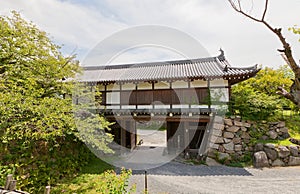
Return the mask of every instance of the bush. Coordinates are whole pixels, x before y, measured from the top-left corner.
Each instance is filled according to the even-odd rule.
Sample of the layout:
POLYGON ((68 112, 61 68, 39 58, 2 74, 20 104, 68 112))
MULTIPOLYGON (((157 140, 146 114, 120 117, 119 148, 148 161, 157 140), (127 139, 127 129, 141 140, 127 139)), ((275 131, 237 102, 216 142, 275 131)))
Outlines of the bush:
POLYGON ((295 109, 295 105, 290 101, 277 94, 277 88, 283 86, 287 90, 292 85, 291 77, 287 68, 284 66, 279 69, 275 70, 268 68, 262 70, 254 77, 240 83, 232 87, 232 98, 230 103, 231 105, 231 112, 235 114, 239 114, 246 119, 253 120, 269 120, 273 118, 271 117, 276 117, 278 112, 282 111, 285 106, 291 109, 295 109))
POLYGON ((86 194, 95 193, 99 193, 104 194, 108 193, 119 194, 130 193, 135 191, 135 185, 131 186, 128 185, 128 180, 132 172, 129 170, 122 169, 120 173, 121 174, 116 174, 115 171, 111 170, 105 171, 104 173, 100 174, 85 174, 81 175, 76 178, 70 183, 66 184, 58 185, 57 188, 54 188, 53 193, 88 193, 86 194))
POLYGON ((83 143, 72 141, 76 138, 74 136, 70 136, 62 141, 61 141, 59 145, 51 145, 51 142, 43 141, 36 141, 29 144, 20 144, 16 142, 14 144, 6 145, 2 144, 0 150, 2 154, 0 156, 0 182, 3 186, 7 174, 13 174, 15 179, 17 180, 17 188, 32 193, 42 193, 46 185, 54 185, 58 180, 76 175, 81 168, 82 167, 87 164, 88 160, 92 157, 92 155, 83 143))

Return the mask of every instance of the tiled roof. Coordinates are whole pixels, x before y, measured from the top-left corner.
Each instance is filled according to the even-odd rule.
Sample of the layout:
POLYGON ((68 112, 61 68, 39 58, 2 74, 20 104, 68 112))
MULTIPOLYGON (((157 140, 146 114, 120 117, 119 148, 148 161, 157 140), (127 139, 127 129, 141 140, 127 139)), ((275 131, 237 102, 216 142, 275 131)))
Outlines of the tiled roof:
POLYGON ((259 71, 257 65, 247 68, 242 68, 232 67, 224 57, 224 53, 222 50, 220 55, 216 57, 203 58, 187 60, 183 60, 158 62, 131 64, 120 65, 98 66, 89 66, 83 67, 83 74, 78 78, 83 82, 138 82, 142 81, 175 80, 200 79, 207 80, 224 78, 222 79, 233 80, 230 82, 235 83, 253 76, 259 71))

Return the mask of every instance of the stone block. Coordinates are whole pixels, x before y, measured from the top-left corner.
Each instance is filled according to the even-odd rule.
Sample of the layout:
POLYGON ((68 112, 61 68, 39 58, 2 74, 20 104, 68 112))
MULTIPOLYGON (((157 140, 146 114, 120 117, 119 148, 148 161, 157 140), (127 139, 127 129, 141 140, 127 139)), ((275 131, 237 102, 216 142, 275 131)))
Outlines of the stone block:
POLYGON ((225 149, 223 146, 224 145, 220 145, 218 149, 219 152, 224 153, 225 153, 226 150, 225 149))
POLYGON ((232 126, 226 129, 226 130, 230 132, 234 132, 234 133, 238 131, 240 128, 241 127, 236 126, 232 126))
POLYGON ((232 120, 230 119, 224 119, 224 121, 225 125, 232 126, 233 124, 232 120))
POLYGON ((278 133, 272 130, 273 131, 269 131, 268 134, 270 138, 274 140, 275 139, 278 137, 278 133))
POLYGON ((290 155, 290 151, 287 147, 283 146, 278 146, 278 149, 277 149, 279 157, 282 158, 284 158, 290 155))
POLYGON ((220 157, 217 159, 221 160, 226 159, 231 159, 230 155, 227 153, 218 153, 218 157, 220 157))
POLYGON ((277 151, 274 149, 269 148, 265 147, 264 150, 268 158, 272 160, 273 162, 276 158, 277 160, 278 155, 277 151))
POLYGON ((222 130, 219 130, 213 129, 212 134, 213 135, 221 137, 222 135, 222 130))
POLYGON ((211 142, 216 144, 220 144, 225 142, 224 141, 222 137, 219 137, 212 135, 210 141, 211 142))
POLYGON ((243 139, 243 142, 247 144, 251 143, 250 142, 250 139, 243 139))
POLYGON ((216 123, 214 123, 213 126, 214 129, 220 130, 224 130, 224 124, 216 123))
POLYGON ((233 150, 226 150, 226 153, 230 154, 234 154, 236 152, 233 150))
POLYGON ((288 133, 282 133, 281 137, 284 139, 291 137, 290 136, 290 134, 288 133))
POLYGON ((210 148, 216 149, 216 151, 219 147, 219 145, 214 143, 211 143, 210 146, 210 148))
POLYGON ((234 121, 241 121, 241 116, 237 115, 236 117, 235 115, 234 121))
POLYGON ((242 128, 241 126, 241 131, 242 131, 246 132, 247 130, 247 128, 243 126, 242 128))
POLYGON ((285 164, 282 160, 278 159, 277 159, 272 162, 272 166, 276 167, 277 166, 285 166, 285 164))
POLYGON ((291 145, 289 147, 290 152, 292 156, 297 157, 299 156, 299 151, 297 146, 291 145))
POLYGON ((259 168, 265 167, 269 167, 269 163, 268 160, 266 153, 264 151, 261 151, 254 153, 254 159, 253 163, 254 167, 259 168))
POLYGON ((219 116, 215 116, 214 121, 214 123, 218 123, 223 124, 224 123, 223 118, 224 117, 219 116))
POLYGON ((230 132, 224 132, 223 136, 224 138, 228 138, 232 139, 234 136, 234 134, 230 132))
POLYGON ((234 150, 234 146, 233 142, 231 142, 227 144, 223 144, 224 147, 226 151, 233 151, 234 150))
POLYGON ((207 152, 207 156, 211 158, 214 158, 215 160, 216 156, 217 150, 212 148, 209 148, 207 152))
POLYGON ((274 149, 275 147, 275 145, 271 143, 267 143, 263 146, 271 149, 274 149))
POLYGON ((273 126, 278 124, 280 122, 268 122, 269 125, 273 126))
POLYGON ((278 123, 277 126, 279 128, 285 127, 285 123, 286 122, 282 121, 278 123))
POLYGON ((241 138, 246 139, 250 139, 251 138, 249 134, 250 133, 244 132, 241 134, 241 138))
POLYGON ((240 144, 241 142, 241 138, 236 137, 232 139, 233 143, 236 144, 240 144))
POLYGON ((254 148, 254 152, 263 151, 264 147, 265 146, 261 143, 256 143, 258 144, 255 144, 254 148))
POLYGON ((232 140, 233 139, 224 138, 224 143, 230 143, 232 140))
POLYGON ((243 122, 242 122, 235 120, 234 121, 234 125, 240 127, 244 126, 243 125, 243 122))
POLYGON ((282 127, 284 128, 279 128, 279 131, 283 133, 288 133, 288 128, 286 127, 282 127))
POLYGON ((235 151, 241 151, 242 149, 242 145, 235 145, 234 148, 235 151))
POLYGON ((289 166, 293 166, 300 165, 300 157, 298 157, 290 156, 289 159, 288 164, 289 166))
POLYGON ((243 125, 243 127, 250 128, 251 126, 251 124, 247 122, 244 122, 243 125))

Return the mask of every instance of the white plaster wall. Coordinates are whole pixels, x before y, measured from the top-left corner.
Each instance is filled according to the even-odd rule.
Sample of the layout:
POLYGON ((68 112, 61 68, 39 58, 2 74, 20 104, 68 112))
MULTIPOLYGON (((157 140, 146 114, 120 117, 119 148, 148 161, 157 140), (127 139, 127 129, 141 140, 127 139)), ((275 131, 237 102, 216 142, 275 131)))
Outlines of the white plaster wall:
POLYGON ((211 87, 216 86, 228 86, 228 80, 218 79, 214 79, 216 80, 211 80, 210 82, 210 86, 213 86, 211 87))
POLYGON ((170 105, 165 105, 161 104, 159 105, 154 105, 154 108, 157 109, 170 109, 170 105))
POLYGON ((191 108, 208 108, 208 105, 191 105, 191 108))
POLYGON ((107 90, 120 90, 120 85, 116 84, 111 84, 107 85, 107 90))
POLYGON ((159 82, 154 84, 154 89, 169 89, 170 87, 170 83, 166 82, 159 82))
POLYGON ((152 105, 138 105, 138 109, 152 109, 152 105))
POLYGON ((106 95, 106 100, 107 104, 120 104, 120 92, 107 92, 106 95))
POLYGON ((120 106, 116 105, 112 105, 110 106, 106 106, 107 109, 114 109, 119 110, 120 108, 120 106))
POLYGON ((98 85, 97 86, 99 91, 105 91, 105 86, 101 84, 100 86, 100 84, 98 85))
POLYGON ((207 81, 201 80, 193 80, 191 83, 191 87, 207 87, 207 81))
POLYGON ((138 90, 147 90, 145 89, 149 90, 147 89, 152 89, 152 84, 147 82, 142 82, 144 83, 139 83, 138 86, 138 90))
POLYGON ((124 84, 120 87, 122 87, 122 90, 135 90, 136 86, 135 84, 131 83, 127 83, 125 84, 124 84))
POLYGON ((185 104, 180 104, 182 105, 173 105, 172 108, 180 108, 178 109, 183 108, 189 108, 189 105, 185 104))
POLYGON ((172 82, 172 88, 188 88, 188 82, 184 81, 174 81, 176 82, 172 82))
POLYGON ((134 105, 122 105, 122 107, 120 108, 125 109, 135 109, 137 107, 134 105))

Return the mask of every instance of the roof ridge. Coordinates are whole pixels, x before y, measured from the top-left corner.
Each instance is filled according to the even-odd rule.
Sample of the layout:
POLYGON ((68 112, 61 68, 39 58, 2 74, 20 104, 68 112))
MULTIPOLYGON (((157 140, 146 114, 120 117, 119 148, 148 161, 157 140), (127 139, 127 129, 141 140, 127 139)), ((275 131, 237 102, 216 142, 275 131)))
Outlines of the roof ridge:
MULTIPOLYGON (((258 65, 259 64, 256 64, 251 66, 245 67, 231 67, 231 66, 227 68, 234 69, 240 69, 247 70, 256 69, 258 65)), ((257 68, 260 69, 262 68, 257 68)))
POLYGON ((129 64, 125 64, 109 65, 105 66, 101 65, 97 66, 83 66, 81 67, 85 70, 89 70, 106 69, 117 69, 135 67, 145 67, 165 65, 171 65, 192 63, 203 62, 216 61, 217 59, 217 57, 206 57, 204 58, 185 59, 175 60, 165 61, 149 62, 135 63, 129 64))

